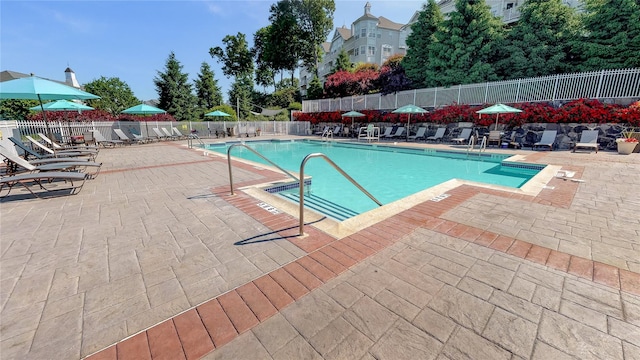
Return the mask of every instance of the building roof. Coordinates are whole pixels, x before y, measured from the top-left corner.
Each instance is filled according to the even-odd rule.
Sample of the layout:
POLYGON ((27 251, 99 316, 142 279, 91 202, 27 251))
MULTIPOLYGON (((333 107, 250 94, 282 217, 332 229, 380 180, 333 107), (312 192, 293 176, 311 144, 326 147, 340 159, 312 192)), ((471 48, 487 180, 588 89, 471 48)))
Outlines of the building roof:
POLYGON ((3 70, 5 71, 0 72, 0 82, 2 82, 16 79, 31 76, 28 74, 26 74, 14 71, 7 70, 3 70))
POLYGON ((329 42, 323 42, 321 45, 324 52, 327 53, 329 52, 331 47, 331 43, 329 42))
POLYGON ((341 35, 344 40, 346 40, 351 37, 351 30, 343 25, 342 27, 336 29, 337 32, 341 35))
POLYGON ((381 28, 396 30, 400 30, 405 24, 397 23, 390 20, 382 16, 378 18, 378 27, 381 28))

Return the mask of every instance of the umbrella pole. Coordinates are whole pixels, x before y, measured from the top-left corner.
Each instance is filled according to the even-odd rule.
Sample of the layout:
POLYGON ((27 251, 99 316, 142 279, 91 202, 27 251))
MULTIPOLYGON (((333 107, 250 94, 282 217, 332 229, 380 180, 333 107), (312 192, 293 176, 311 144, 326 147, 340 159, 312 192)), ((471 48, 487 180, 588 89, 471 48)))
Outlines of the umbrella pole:
POLYGON ((410 115, 412 114, 408 114, 407 130, 406 135, 406 140, 408 143, 410 131, 410 115))
POLYGON ((46 113, 44 109, 43 104, 41 99, 40 94, 37 94, 43 116, 44 121, 47 134, 50 138, 54 138, 52 137, 52 133, 49 127, 49 125, 46 117, 46 113))

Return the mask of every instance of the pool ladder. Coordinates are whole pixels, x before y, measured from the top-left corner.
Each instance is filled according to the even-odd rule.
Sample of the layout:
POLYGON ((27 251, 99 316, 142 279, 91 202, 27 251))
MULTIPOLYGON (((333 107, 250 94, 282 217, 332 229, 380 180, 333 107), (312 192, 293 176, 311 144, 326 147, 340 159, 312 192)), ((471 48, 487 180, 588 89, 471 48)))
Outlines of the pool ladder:
POLYGON ((238 146, 244 147, 261 158, 277 168, 284 173, 299 183, 299 236, 304 236, 304 181, 299 180, 304 178, 304 168, 308 160, 317 157, 321 157, 362 192, 366 195, 379 206, 384 205, 378 200, 334 162, 323 153, 313 153, 306 156, 302 161, 300 167, 300 179, 297 178, 292 174, 267 158, 255 150, 242 143, 230 145, 227 151, 227 153, 231 195, 235 195, 234 191, 231 161, 231 150, 238 146))
MULTIPOLYGON (((469 155, 469 153, 475 149, 476 141, 476 137, 477 139, 478 135, 476 131, 476 136, 472 136, 469 140, 469 142, 467 148, 467 155, 469 155)), ((479 153, 485 152, 486 151, 487 141, 487 136, 483 136, 479 147, 479 153)))
POLYGON ((188 146, 189 148, 193 148, 193 140, 196 140, 203 148, 205 145, 205 143, 199 137, 197 134, 189 134, 188 138, 187 136, 188 146))

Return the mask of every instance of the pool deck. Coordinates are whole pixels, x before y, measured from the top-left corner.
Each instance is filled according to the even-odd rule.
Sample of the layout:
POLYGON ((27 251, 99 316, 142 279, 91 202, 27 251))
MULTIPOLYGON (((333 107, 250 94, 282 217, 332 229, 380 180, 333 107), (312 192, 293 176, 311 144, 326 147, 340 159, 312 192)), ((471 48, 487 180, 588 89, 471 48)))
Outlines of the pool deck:
MULTIPOLYGON (((76 195, 46 199, 5 200, 0 205, 0 358, 5 359, 296 359, 640 359, 640 154, 622 155, 607 151, 573 153, 566 151, 492 150, 521 156, 523 161, 553 165, 576 174, 566 179, 551 177, 541 191, 533 195, 462 183, 446 189, 447 198, 426 197, 403 210, 381 216, 343 236, 324 231, 321 220, 305 226, 305 237, 298 237, 298 218, 249 194, 248 186, 287 178, 268 169, 234 161, 235 196, 230 196, 227 161, 186 146, 182 140, 102 149, 96 160, 104 163, 102 172, 76 195)), ((452 149, 450 145, 419 144, 410 145, 452 149)))

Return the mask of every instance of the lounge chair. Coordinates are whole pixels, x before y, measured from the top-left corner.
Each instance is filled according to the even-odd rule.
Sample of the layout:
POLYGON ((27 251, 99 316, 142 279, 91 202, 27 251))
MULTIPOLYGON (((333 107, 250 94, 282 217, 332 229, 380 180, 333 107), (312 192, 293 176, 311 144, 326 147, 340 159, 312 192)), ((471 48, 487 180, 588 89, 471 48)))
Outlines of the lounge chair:
POLYGON ((441 127, 437 129, 435 134, 432 136, 426 137, 425 141, 432 141, 436 142, 438 141, 442 141, 446 132, 446 127, 441 127))
POLYGON ((328 132, 329 128, 329 126, 326 126, 320 131, 321 130, 314 132, 314 135, 319 135, 323 136, 328 132))
POLYGON ((502 141, 501 138, 501 132, 499 131, 493 130, 495 131, 490 131, 488 136, 486 145, 488 146, 494 143, 499 147, 500 146, 502 141))
POLYGON ((155 133, 158 140, 165 140, 167 139, 166 135, 161 132, 159 128, 152 128, 153 132, 155 133))
POLYGON ((557 131, 558 130, 545 130, 542 135, 540 141, 533 144, 532 149, 534 149, 538 147, 548 147, 550 151, 552 151, 556 141, 557 131))
MULTIPOLYGON (((123 141, 124 144, 132 144, 134 140, 130 138, 124 133, 122 129, 114 129, 114 131, 119 138, 119 139, 123 141)), ((138 142, 140 141, 135 140, 138 142)))
MULTIPOLYGON (((9 139, 18 149, 22 150, 23 154, 22 155, 25 160, 29 160, 30 156, 36 160, 30 160, 31 163, 34 164, 51 162, 70 161, 89 161, 90 159, 86 157, 55 157, 49 153, 45 154, 41 154, 34 151, 20 140, 11 136, 9 139)), ((16 151, 19 155, 20 155, 20 151, 16 151)))
POLYGON ((124 144, 125 143, 121 140, 113 140, 107 139, 103 136, 99 130, 90 130, 93 134, 96 143, 104 147, 115 147, 115 146, 124 144))
POLYGON ((392 138, 396 138, 403 137, 404 135, 405 129, 406 131, 405 127, 398 127, 395 133, 390 136, 392 138))
POLYGON ((459 137, 451 139, 451 142, 458 144, 463 144, 468 141, 470 136, 472 132, 472 128, 464 128, 458 136, 459 137))
POLYGON ((425 137, 425 135, 427 128, 425 127, 419 127, 417 132, 415 135, 411 135, 406 138, 413 140, 422 139, 426 138, 425 137))
POLYGON ((90 149, 97 150, 98 148, 97 146, 77 145, 61 145, 57 143, 42 133, 37 133, 39 137, 53 149, 56 150, 67 150, 86 149, 84 150, 90 149))
POLYGON ((172 130, 174 134, 179 138, 177 139, 186 139, 188 136, 182 134, 176 127, 172 127, 172 130))
POLYGON ((167 139, 175 140, 178 138, 168 130, 166 128, 162 127, 163 128, 160 128, 164 134, 165 134, 167 139))
POLYGON ((36 197, 40 198, 44 194, 52 194, 69 191, 69 194, 75 194, 80 191, 85 182, 90 176, 85 173, 69 171, 56 172, 55 170, 50 172, 24 173, 0 178, 0 195, 5 188, 9 189, 6 194, 0 196, 3 198, 9 195, 15 185, 21 185, 30 193, 36 197), (49 188, 45 187, 45 185, 60 181, 69 182, 71 186, 62 187, 56 186, 49 188), (43 191, 33 191, 36 186, 43 191), (76 182, 80 182, 79 186, 76 182))
POLYGON ((75 161, 71 159, 68 161, 63 161, 48 163, 34 164, 14 154, 7 149, 0 145, 0 155, 4 157, 7 161, 7 174, 12 175, 22 172, 34 172, 57 171, 74 171, 81 167, 86 169, 88 167, 97 168, 97 171, 90 175, 95 178, 99 172, 102 164, 88 161, 75 161), (18 167, 25 169, 22 171, 18 171, 18 167))
POLYGON ((580 139, 574 146, 572 152, 574 152, 579 148, 595 149, 596 154, 598 151, 598 140, 599 130, 586 130, 582 131, 580 139))
POLYGON ((87 156, 93 159, 97 156, 98 152, 97 150, 91 149, 83 150, 79 149, 75 150, 54 150, 50 148, 39 142, 27 134, 25 137, 34 145, 40 149, 54 157, 74 157, 87 156))
POLYGON ((385 128, 385 132, 381 135, 380 134, 380 138, 390 138, 392 135, 393 127, 390 126, 385 128))

